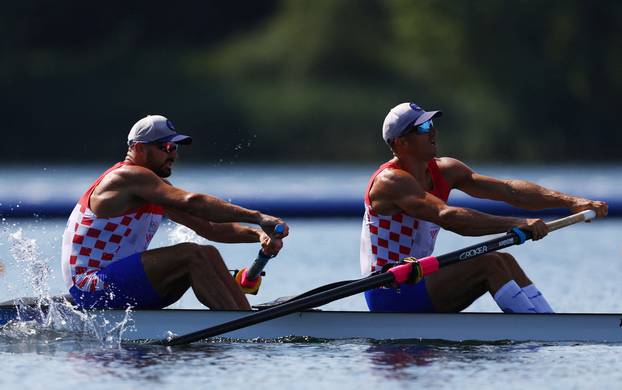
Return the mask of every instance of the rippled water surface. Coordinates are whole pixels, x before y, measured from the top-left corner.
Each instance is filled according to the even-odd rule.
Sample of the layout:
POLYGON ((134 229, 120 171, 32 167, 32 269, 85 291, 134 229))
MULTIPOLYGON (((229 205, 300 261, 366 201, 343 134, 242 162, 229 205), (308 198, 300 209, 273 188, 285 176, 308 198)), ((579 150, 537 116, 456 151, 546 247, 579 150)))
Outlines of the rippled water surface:
POLYGON ((530 343, 516 344, 476 345, 410 342, 378 343, 366 340, 350 340, 326 342, 229 342, 204 343, 176 349, 134 345, 119 347, 104 347, 88 341, 69 339, 54 341, 33 340, 11 344, 2 340, 0 355, 3 367, 0 385, 17 385, 22 388, 64 389, 89 383, 89 388, 143 388, 154 385, 158 388, 235 388, 251 386, 255 388, 339 388, 343 389, 408 388, 412 386, 439 388, 481 387, 486 388, 526 388, 617 388, 622 376, 619 367, 620 346, 579 344, 542 344, 530 343))
MULTIPOLYGON (((28 325, 0 330, 0 388, 51 389, 75 387, 129 389, 154 387, 161 388, 308 388, 372 389, 429 387, 436 388, 480 387, 485 388, 618 388, 622 379, 622 345, 571 343, 507 343, 485 344, 406 341, 384 342, 357 339, 336 341, 295 339, 245 341, 217 340, 180 348, 170 348, 133 344, 120 344, 114 336, 99 337, 88 331, 71 331, 57 323, 47 327, 28 325)), ((622 220, 605 220, 565 228, 540 241, 509 248, 558 312, 622 312, 622 220)), ((282 253, 270 263, 260 293, 249 298, 253 304, 297 293, 331 282, 358 277, 358 242, 361 221, 355 219, 295 220, 290 220, 291 234, 282 253)), ((5 220, 0 222, 0 261, 4 268, 0 275, 0 302, 19 296, 64 294, 58 259, 64 220, 5 220)), ((218 245, 231 269, 248 266, 258 249, 256 245, 218 245)), ((172 224, 164 224, 156 236, 152 248, 188 240, 200 241, 191 233, 172 224)), ((485 239, 461 237, 444 231, 439 238, 436 253, 442 254, 485 239)), ((322 309, 365 310, 363 299, 358 296, 330 303, 322 309)), ((485 295, 470 307, 468 311, 499 311, 491 298, 485 295)), ((191 293, 173 307, 201 307, 191 293)))

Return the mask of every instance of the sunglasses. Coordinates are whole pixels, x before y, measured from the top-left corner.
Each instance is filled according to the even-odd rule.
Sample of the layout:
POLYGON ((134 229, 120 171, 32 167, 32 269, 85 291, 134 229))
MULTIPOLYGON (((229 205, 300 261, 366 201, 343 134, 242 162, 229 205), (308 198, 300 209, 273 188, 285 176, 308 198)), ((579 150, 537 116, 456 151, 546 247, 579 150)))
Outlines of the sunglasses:
POLYGON ((428 134, 432 128, 434 128, 433 120, 431 119, 417 126, 410 126, 406 128, 400 136, 404 136, 414 131, 417 134, 428 134))
POLYGON ((161 150, 167 153, 171 153, 178 150, 180 146, 176 143, 172 141, 168 141, 166 142, 159 142, 149 143, 156 146, 161 150))

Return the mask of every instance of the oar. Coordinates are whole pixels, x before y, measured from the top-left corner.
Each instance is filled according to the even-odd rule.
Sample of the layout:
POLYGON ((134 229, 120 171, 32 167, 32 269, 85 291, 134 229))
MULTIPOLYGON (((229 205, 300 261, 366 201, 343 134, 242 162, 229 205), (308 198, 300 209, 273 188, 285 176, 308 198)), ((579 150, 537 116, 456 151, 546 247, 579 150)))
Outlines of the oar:
MULTIPOLYGON (((262 273, 269 260, 275 256, 266 254, 263 249, 260 249, 256 258, 250 268, 243 268, 235 274, 235 280, 237 281, 244 293, 256 295, 261 284, 262 278, 262 273)), ((284 232, 284 226, 280 224, 277 224, 274 229, 274 233, 281 234, 284 232)))
MULTIPOLYGON (((210 337, 216 336, 300 311, 312 308, 377 287, 387 285, 401 284, 418 279, 449 265, 514 245, 519 245, 532 238, 530 232, 515 228, 508 233, 502 236, 443 255, 437 257, 429 256, 421 259, 404 262, 379 274, 374 274, 333 289, 289 302, 211 327, 184 335, 161 341, 160 344, 170 346, 186 344, 210 337)), ((564 218, 547 223, 550 232, 576 223, 593 219, 596 215, 594 211, 588 210, 564 218)))

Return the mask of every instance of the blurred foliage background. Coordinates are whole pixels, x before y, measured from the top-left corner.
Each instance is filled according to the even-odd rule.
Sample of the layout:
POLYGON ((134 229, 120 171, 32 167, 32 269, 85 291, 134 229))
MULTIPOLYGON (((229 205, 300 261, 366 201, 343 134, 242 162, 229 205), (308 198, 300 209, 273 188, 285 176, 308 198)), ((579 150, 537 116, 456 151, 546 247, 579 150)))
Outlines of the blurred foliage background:
POLYGON ((133 123, 144 115, 159 113, 169 117, 180 131, 194 135, 195 145, 182 151, 184 161, 345 162, 377 161, 390 155, 381 138, 381 123, 391 106, 413 100, 426 109, 443 109, 444 115, 438 122, 441 152, 471 161, 523 162, 560 161, 619 161, 622 142, 619 120, 622 97, 622 2, 567 0, 489 0, 465 1, 397 0, 375 1, 335 0, 197 1, 109 1, 101 4, 81 1, 24 0, 4 3, 0 19, 0 112, 2 116, 2 160, 6 162, 114 161, 124 154, 126 135, 133 123))

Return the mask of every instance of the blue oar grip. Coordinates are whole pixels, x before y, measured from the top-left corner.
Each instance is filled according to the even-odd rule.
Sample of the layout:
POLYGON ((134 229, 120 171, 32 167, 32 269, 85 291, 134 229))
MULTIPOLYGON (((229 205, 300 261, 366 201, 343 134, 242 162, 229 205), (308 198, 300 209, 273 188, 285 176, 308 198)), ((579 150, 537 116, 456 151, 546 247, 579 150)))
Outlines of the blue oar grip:
POLYGON ((527 237, 527 236, 520 228, 516 227, 515 227, 511 229, 519 239, 519 243, 518 241, 517 245, 523 244, 526 241, 527 237))
MULTIPOLYGON (((256 258, 250 268, 246 272, 245 277, 251 281, 255 280, 260 277, 262 272, 264 268, 267 264, 270 259, 276 256, 275 254, 268 255, 264 253, 263 249, 260 249, 256 258)), ((285 226, 281 224, 276 224, 273 230, 275 234, 282 234, 285 230, 285 226)))
POLYGON ((274 233, 279 234, 280 234, 284 233, 285 227, 284 229, 284 225, 280 224, 276 224, 274 228, 274 233))
POLYGON ((269 260, 275 256, 265 254, 261 248, 258 253, 257 257, 249 269, 247 275, 249 279, 253 280, 257 278, 261 273, 269 260))

